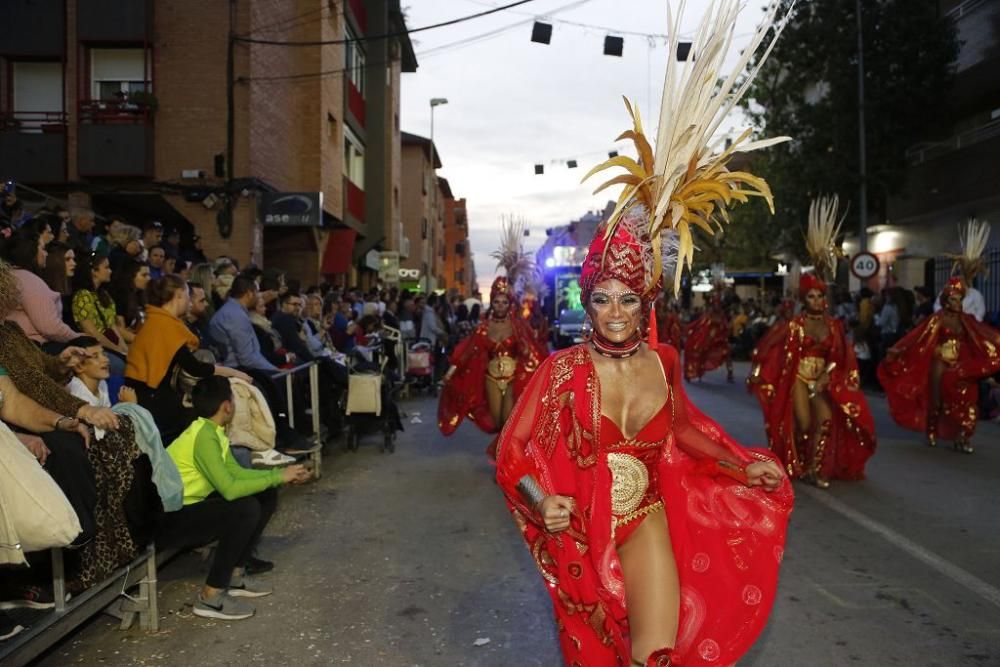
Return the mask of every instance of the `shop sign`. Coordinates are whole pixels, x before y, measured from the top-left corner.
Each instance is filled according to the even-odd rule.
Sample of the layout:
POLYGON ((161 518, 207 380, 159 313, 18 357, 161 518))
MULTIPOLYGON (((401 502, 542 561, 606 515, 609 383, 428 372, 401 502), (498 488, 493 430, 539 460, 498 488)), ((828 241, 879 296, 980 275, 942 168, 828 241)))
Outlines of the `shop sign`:
POLYGON ((318 227, 322 226, 322 192, 301 192, 299 193, 262 193, 260 200, 260 216, 265 226, 303 226, 318 227))

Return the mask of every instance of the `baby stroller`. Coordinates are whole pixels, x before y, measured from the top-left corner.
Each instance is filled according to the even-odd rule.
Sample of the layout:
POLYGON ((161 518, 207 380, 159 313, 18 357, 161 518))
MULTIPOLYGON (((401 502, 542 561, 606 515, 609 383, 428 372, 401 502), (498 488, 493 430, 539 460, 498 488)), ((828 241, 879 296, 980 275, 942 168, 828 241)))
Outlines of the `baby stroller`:
POLYGON ((365 346, 359 346, 348 358, 348 391, 344 401, 345 425, 345 440, 348 450, 357 452, 362 436, 373 433, 382 433, 381 452, 395 452, 396 433, 403 430, 397 403, 399 389, 398 376, 388 365, 388 357, 383 348, 383 342, 379 336, 372 335, 365 346))
POLYGON ((432 342, 424 338, 418 338, 408 346, 406 358, 406 380, 409 387, 422 390, 429 390, 432 396, 437 396, 437 386, 434 379, 434 355, 432 342))

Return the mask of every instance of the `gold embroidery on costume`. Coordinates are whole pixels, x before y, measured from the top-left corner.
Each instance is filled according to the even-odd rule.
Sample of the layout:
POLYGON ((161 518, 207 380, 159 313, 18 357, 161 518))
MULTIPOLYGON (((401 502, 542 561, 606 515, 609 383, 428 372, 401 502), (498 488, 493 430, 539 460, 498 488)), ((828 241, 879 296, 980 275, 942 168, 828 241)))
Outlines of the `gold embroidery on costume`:
POLYGON ((641 504, 649 483, 649 475, 645 464, 634 456, 622 453, 609 453, 607 457, 608 465, 612 474, 611 505, 613 514, 621 516, 627 515, 635 511, 641 504))

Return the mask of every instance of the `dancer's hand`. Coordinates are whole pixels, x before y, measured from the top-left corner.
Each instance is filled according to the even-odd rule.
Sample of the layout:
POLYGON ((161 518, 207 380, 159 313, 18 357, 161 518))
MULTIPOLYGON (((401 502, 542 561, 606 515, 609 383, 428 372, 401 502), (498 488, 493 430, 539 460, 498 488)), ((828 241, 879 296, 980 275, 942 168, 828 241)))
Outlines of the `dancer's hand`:
POLYGON ((770 492, 776 490, 784 477, 784 475, 780 467, 773 461, 758 461, 748 465, 745 470, 748 485, 752 487, 761 486, 766 491, 770 492))
POLYGON ((818 394, 824 392, 829 386, 831 379, 828 373, 824 372, 817 379, 815 383, 815 388, 814 393, 818 394))
POLYGON ((569 528, 571 515, 574 505, 573 499, 569 497, 557 495, 551 495, 544 498, 538 505, 538 511, 548 532, 553 533, 561 532, 569 528))

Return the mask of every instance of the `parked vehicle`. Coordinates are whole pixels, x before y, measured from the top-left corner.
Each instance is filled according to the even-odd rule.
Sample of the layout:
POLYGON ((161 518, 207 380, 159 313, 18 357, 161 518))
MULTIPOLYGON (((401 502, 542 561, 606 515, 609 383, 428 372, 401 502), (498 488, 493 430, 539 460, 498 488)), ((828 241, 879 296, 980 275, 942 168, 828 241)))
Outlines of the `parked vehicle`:
POLYGON ((561 311, 559 318, 554 324, 553 330, 554 334, 554 344, 557 349, 565 348, 578 343, 583 342, 583 328, 585 317, 585 311, 581 310, 575 310, 565 309, 561 311))

